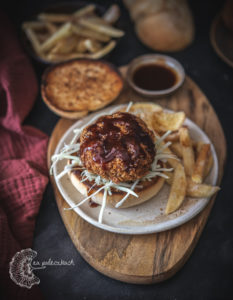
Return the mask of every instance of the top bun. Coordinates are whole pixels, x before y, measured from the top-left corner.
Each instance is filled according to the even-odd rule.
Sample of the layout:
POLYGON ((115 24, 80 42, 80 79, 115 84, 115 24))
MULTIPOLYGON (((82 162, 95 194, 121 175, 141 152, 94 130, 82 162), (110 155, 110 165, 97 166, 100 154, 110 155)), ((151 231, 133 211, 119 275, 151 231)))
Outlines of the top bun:
POLYGON ((120 93, 123 87, 123 81, 118 71, 109 63, 102 61, 97 61, 85 59, 79 59, 57 64, 47 69, 43 75, 41 91, 43 99, 50 109, 62 116, 68 118, 75 118, 85 116, 89 111, 93 111, 102 108, 116 99, 120 93))

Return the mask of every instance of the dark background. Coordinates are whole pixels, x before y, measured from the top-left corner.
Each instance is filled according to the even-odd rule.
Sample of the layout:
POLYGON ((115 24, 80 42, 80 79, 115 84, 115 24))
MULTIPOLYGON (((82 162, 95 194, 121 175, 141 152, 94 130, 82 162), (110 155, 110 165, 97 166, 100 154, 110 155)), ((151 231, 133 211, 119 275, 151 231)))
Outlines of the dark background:
MULTIPOLYGON (((169 54, 182 62, 187 74, 197 83, 207 96, 217 113, 225 133, 228 145, 228 157, 223 180, 221 185, 222 189, 219 193, 207 224, 195 250, 186 264, 173 278, 162 283, 148 286, 126 284, 107 278, 96 271, 83 260, 73 245, 68 235, 58 212, 51 185, 49 184, 44 195, 36 225, 33 248, 38 252, 38 260, 58 260, 62 259, 67 260, 73 259, 75 266, 49 267, 44 270, 36 271, 41 281, 40 287, 46 299, 118 299, 229 299, 233 299, 233 234, 232 221, 233 210, 232 187, 233 169, 232 154, 233 82, 233 70, 217 57, 211 46, 209 36, 211 22, 223 5, 223 1, 209 1, 189 1, 195 19, 196 33, 195 39, 192 45, 183 51, 169 54)), ((126 33, 112 54, 109 60, 118 66, 128 64, 130 60, 139 55, 153 52, 140 43, 135 34, 127 11, 120 1, 92 1, 107 6, 114 2, 120 3, 122 13, 120 23, 126 33)), ((32 1, 9 0, 4 2, 4 7, 18 31, 20 23, 36 12, 51 4, 59 2, 50 0, 32 1)), ((58 119, 45 105, 39 95, 34 107, 25 122, 38 128, 50 135, 58 119)), ((39 84, 44 67, 33 61, 39 84)))

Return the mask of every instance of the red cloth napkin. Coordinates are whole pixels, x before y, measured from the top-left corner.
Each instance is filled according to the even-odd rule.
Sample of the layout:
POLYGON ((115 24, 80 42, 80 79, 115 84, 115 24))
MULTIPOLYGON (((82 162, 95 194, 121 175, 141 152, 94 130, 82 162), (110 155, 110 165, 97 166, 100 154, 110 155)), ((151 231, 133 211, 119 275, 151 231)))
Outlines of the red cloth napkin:
POLYGON ((1 43, 0 52, 0 285, 7 299, 42 299, 38 286, 34 286, 30 289, 24 288, 17 285, 12 281, 9 275, 9 263, 16 252, 32 246, 35 219, 38 213, 44 190, 48 181, 46 162, 47 136, 35 128, 28 126, 22 126, 22 122, 31 109, 38 91, 37 82, 32 67, 19 46, 16 36, 6 16, 0 11, 0 39, 1 43))

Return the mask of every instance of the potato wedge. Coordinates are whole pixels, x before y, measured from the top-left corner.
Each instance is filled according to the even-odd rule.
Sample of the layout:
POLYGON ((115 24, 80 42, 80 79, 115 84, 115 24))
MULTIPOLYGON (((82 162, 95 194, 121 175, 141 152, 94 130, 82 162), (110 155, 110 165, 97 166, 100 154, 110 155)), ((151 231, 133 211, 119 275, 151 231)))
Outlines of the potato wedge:
MULTIPOLYGON (((220 190, 220 187, 216 186, 213 186, 205 184, 198 184, 194 182, 189 178, 185 179, 187 180, 186 197, 187 196, 195 198, 206 198, 210 197, 220 190)), ((173 172, 165 172, 163 173, 169 177, 166 180, 165 178, 167 184, 172 185, 174 174, 173 172)))
POLYGON ((210 152, 210 154, 207 160, 204 172, 204 178, 206 178, 210 172, 211 168, 212 168, 213 164, 214 163, 212 154, 210 152))
POLYGON ((153 113, 160 112, 163 110, 161 106, 157 104, 150 102, 137 102, 139 103, 135 103, 131 106, 130 111, 133 112, 139 113, 143 113, 144 115, 151 112, 153 113))
POLYGON ((180 158, 182 158, 183 154, 182 147, 180 143, 179 142, 175 142, 171 144, 170 147, 173 152, 180 158))
MULTIPOLYGON (((205 167, 204 173, 204 177, 205 179, 208 175, 213 165, 213 157, 211 153, 211 150, 210 153, 209 153, 205 167)), ((200 141, 196 142, 195 141, 195 146, 194 146, 196 154, 196 157, 198 157, 200 151, 202 146, 203 146, 204 142, 200 141)))
POLYGON ((201 149, 204 144, 204 142, 200 141, 193 141, 193 146, 195 151, 196 159, 201 149))
MULTIPOLYGON (((173 153, 169 147, 167 147, 163 152, 173 156, 175 158, 169 158, 168 157, 167 162, 172 168, 176 168, 177 165, 180 164, 180 161, 178 157, 173 153)), ((164 145, 164 144, 165 143, 161 144, 164 145)))
POLYGON ((162 107, 156 104, 152 103, 147 103, 139 102, 132 105, 129 111, 130 112, 136 115, 141 118, 142 118, 149 128, 153 130, 153 123, 154 113, 161 111, 162 111, 162 107))
POLYGON ((199 184, 203 182, 204 175, 207 161, 209 156, 210 150, 210 144, 203 144, 199 152, 195 163, 194 170, 192 175, 192 179, 195 183, 199 183, 199 184))
POLYGON ((187 181, 187 186, 186 195, 191 197, 198 198, 206 198, 210 197, 220 190, 220 187, 216 186, 212 186, 205 184, 198 184, 194 182, 189 178, 187 181))
POLYGON ((174 176, 172 175, 174 175, 173 172, 168 172, 164 171, 163 173, 169 178, 165 178, 166 183, 169 183, 167 184, 172 185, 173 179, 174 176))
POLYGON ((177 210, 185 199, 187 182, 186 181, 186 177, 185 173, 184 168, 181 164, 177 164, 177 165, 174 172, 173 179, 169 196, 165 212, 167 214, 169 214, 177 210))
POLYGON ((195 161, 194 151, 192 146, 192 142, 190 138, 188 130, 186 127, 182 127, 181 129, 180 127, 180 141, 182 148, 182 153, 184 166, 185 172, 187 175, 191 177, 194 169, 195 161))
POLYGON ((169 113, 162 111, 157 113, 154 116, 153 125, 154 129, 158 132, 165 132, 169 130, 174 131, 175 131, 179 130, 181 126, 182 126, 185 119, 185 112, 169 113))
POLYGON ((178 142, 179 142, 179 131, 178 130, 176 131, 170 133, 172 134, 170 134, 166 137, 165 141, 178 142))

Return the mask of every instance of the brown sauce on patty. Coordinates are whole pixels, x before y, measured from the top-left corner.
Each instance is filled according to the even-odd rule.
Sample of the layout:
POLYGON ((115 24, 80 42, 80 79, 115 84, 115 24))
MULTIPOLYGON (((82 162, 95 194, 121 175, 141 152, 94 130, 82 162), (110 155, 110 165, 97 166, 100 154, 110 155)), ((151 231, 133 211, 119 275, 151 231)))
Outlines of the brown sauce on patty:
POLYGON ((87 138, 84 137, 84 141, 81 145, 80 150, 82 156, 87 151, 91 151, 93 161, 100 164, 104 169, 106 164, 116 158, 120 158, 128 167, 135 166, 135 163, 139 157, 147 159, 145 148, 152 158, 155 156, 155 150, 154 143, 151 137, 139 124, 135 116, 128 113, 120 113, 115 117, 111 118, 103 117, 99 119, 96 123, 88 127, 87 138), (122 134, 122 126, 124 131, 122 134))

